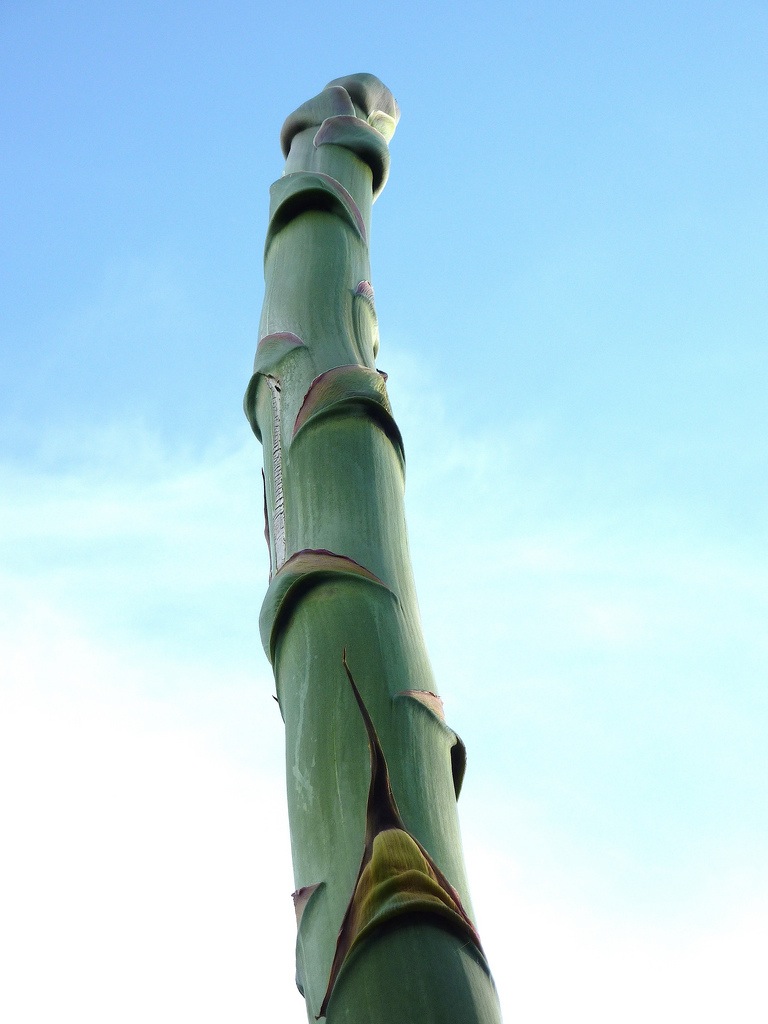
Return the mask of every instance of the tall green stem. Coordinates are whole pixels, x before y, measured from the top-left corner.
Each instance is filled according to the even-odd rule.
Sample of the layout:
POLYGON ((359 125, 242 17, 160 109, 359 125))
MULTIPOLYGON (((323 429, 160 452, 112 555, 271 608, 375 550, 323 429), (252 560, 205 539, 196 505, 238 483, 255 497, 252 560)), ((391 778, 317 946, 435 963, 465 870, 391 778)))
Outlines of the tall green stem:
POLYGON ((325 1016, 329 1024, 489 1024, 501 1021, 496 993, 473 921, 463 863, 456 805, 464 768, 464 745, 446 724, 422 637, 404 522, 404 458, 402 440, 389 405, 384 375, 377 371, 378 330, 368 257, 371 205, 387 181, 390 140, 400 113, 390 92, 371 74, 337 79, 287 118, 280 137, 287 167, 273 187, 265 252, 266 290, 254 370, 245 398, 245 411, 265 453, 265 511, 271 570, 260 622, 263 643, 274 668, 278 699, 286 730, 287 782, 297 917, 297 983, 306 1000, 309 1021, 325 1016))

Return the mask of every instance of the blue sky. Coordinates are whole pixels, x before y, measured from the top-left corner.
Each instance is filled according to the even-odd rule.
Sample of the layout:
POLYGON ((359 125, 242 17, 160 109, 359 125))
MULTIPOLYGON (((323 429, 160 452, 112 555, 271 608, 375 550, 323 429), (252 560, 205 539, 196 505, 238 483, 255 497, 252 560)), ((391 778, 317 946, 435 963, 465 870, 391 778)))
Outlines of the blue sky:
POLYGON ((389 183, 373 210, 372 269, 382 335, 380 360, 406 444, 411 545, 427 640, 451 721, 468 745, 469 769, 460 807, 475 905, 508 1021, 625 1020, 764 1021, 768 1010, 759 954, 768 939, 768 713, 766 412, 768 11, 761 3, 479 3, 462 11, 430 1, 402 7, 219 4, 6 3, 0 13, 0 206, 2 213, 0 471, 1 802, 10 830, 2 897, 11 984, 0 997, 3 1018, 30 1023, 63 1012, 82 1021, 306 1019, 293 983, 292 886, 282 789, 282 736, 255 624, 268 570, 261 528, 260 453, 240 409, 257 338, 268 187, 283 170, 277 135, 285 115, 335 77, 364 69, 380 76, 402 105, 389 183))

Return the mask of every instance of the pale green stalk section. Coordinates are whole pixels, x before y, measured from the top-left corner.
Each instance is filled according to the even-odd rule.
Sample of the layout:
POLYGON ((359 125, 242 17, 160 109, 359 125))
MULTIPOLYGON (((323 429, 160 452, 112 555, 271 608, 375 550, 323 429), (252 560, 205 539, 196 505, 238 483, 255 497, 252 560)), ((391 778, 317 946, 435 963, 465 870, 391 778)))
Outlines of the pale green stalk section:
POLYGON ((444 721, 421 633, 403 511, 404 463, 401 438, 389 408, 384 377, 375 369, 378 334, 368 256, 371 204, 387 179, 388 143, 400 113, 392 96, 374 76, 357 75, 335 81, 287 119, 281 138, 286 159, 285 175, 273 186, 265 260, 266 292, 253 375, 245 399, 246 413, 265 450, 266 520, 272 575, 261 617, 262 639, 272 663, 286 732, 287 783, 298 920, 297 981, 306 998, 309 1021, 323 1014, 330 1024, 468 1024, 500 1021, 495 990, 472 921, 455 806, 464 766, 463 744, 444 721))

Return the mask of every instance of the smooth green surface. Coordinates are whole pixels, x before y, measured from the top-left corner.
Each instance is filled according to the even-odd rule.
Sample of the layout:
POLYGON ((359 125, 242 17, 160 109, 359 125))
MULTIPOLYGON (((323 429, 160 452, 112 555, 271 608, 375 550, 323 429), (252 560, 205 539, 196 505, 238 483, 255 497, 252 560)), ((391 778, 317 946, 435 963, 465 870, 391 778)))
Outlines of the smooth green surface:
POLYGON ((482 962, 477 959, 470 946, 457 942, 450 931, 412 919, 385 929, 351 960, 346 973, 341 976, 328 1010, 328 1020, 338 1024, 470 1024, 474 1022, 500 1024, 501 1016, 494 987, 482 962))
POLYGON ((264 446, 267 531, 272 577, 261 615, 262 640, 274 666, 278 699, 286 730, 287 790, 296 889, 305 889, 297 943, 297 977, 311 1021, 327 1005, 328 1021, 455 1021, 484 1023, 499 1020, 495 990, 473 933, 447 929, 442 883, 459 903, 454 922, 471 913, 455 803, 464 763, 463 746, 442 718, 436 695, 420 700, 413 693, 437 694, 421 632, 405 529, 403 445, 375 359, 379 338, 367 249, 371 205, 389 170, 388 147, 398 112, 390 93, 372 76, 354 76, 336 83, 288 117, 281 140, 287 153, 286 175, 273 186, 265 254, 266 291, 254 374, 245 396, 246 413, 264 446), (395 872, 393 906, 414 908, 366 929, 349 954, 337 940, 358 880, 366 840, 372 765, 366 728, 373 729, 403 827, 437 868, 434 904, 409 898, 406 877, 395 872), (344 669, 345 654, 363 705, 358 707, 344 669))

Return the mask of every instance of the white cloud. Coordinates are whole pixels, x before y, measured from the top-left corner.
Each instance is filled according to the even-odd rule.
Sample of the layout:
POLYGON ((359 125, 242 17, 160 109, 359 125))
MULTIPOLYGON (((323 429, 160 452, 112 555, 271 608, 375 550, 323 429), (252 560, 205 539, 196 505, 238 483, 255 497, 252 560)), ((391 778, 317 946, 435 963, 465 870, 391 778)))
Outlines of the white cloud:
POLYGON ((231 664, 261 655, 256 625, 260 600, 259 584, 267 575, 258 448, 245 437, 201 453, 164 451, 152 436, 135 424, 123 428, 77 435, 66 454, 50 447, 32 468, 8 464, 0 468, 0 484, 15 500, 0 510, 3 570, 8 582, 32 589, 55 605, 78 611, 100 635, 128 645, 132 639, 153 640, 159 652, 194 648, 196 658, 231 664))
POLYGON ((4 468, 4 482, 17 501, 3 510, 4 563, 0 612, 1 689, 0 788, 4 827, 1 932, 7 982, 0 993, 0 1017, 18 1024, 65 1016, 87 1021, 254 1019, 255 1015, 300 1022, 305 1014, 293 981, 292 877, 282 774, 282 728, 257 634, 257 562, 261 507, 246 485, 246 449, 214 451, 202 459, 170 459, 140 429, 81 439, 62 467, 50 452, 53 469, 4 468), (187 630, 177 630, 178 607, 191 590, 197 603, 187 630), (148 606, 159 614, 153 629, 142 628, 141 615, 148 606), (231 611, 248 620, 221 635, 231 611))
MULTIPOLYGON (((146 690, 164 693, 166 671, 195 672, 189 664, 149 666, 140 650, 131 658, 101 648, 74 617, 47 606, 20 603, 6 615, 1 640, 7 672, 0 729, 1 809, 7 841, 3 848, 2 933, 7 979, 0 994, 0 1017, 23 1024, 76 1015, 83 1022, 184 1019, 202 1024, 214 1018, 304 1021, 304 1009, 293 983, 293 917, 289 896, 292 884, 280 760, 273 749, 272 772, 235 758, 182 695, 171 702, 147 697, 146 690)), ((705 1024, 731 1019, 758 1024, 768 1011, 761 956, 768 936, 768 902, 736 906, 723 920, 649 922, 601 912, 578 896, 546 895, 546 876, 503 850, 504 832, 476 816, 465 842, 476 911, 508 1021, 553 1024, 566 1016, 600 1022, 695 1019, 705 1024)), ((268 706, 250 722, 255 745, 271 734, 274 748, 279 725, 268 706)))
MULTIPOLYGON (((764 847, 764 821, 743 822, 739 808, 765 799, 759 701, 746 682, 762 654, 756 626, 765 603, 761 566, 692 534, 681 547, 672 530, 638 536, 619 521, 581 515, 536 516, 543 496, 557 490, 552 465, 537 476, 529 456, 546 431, 463 439, 446 427, 438 401, 428 414, 414 401, 403 425, 418 471, 409 516, 428 638, 451 719, 469 745, 470 771, 462 800, 472 891, 508 1018, 548 1024, 566 1013, 594 1021, 760 1019, 754 950, 765 934, 764 873, 754 868, 764 847), (690 906, 699 893, 714 907, 700 868, 725 828, 734 841, 714 859, 721 881, 748 873, 758 902, 748 910, 745 884, 732 883, 732 914, 714 921, 659 910, 663 889, 688 874, 690 906), (602 870, 609 877, 598 900, 593 883, 602 870), (641 906, 647 893, 655 906, 652 922, 641 906), (476 495, 486 503, 478 531, 476 495), (606 913, 613 892, 621 914, 606 913)), ((0 997, 0 1017, 35 1022, 68 1005, 84 1021, 270 1017, 300 1022, 305 1012, 293 985, 292 886, 282 783, 282 732, 255 626, 266 573, 257 446, 247 440, 179 457, 134 426, 52 445, 36 467, 5 467, 2 484, 17 500, 0 512, 4 551, 0 637, 4 669, 0 744, 3 814, 13 840, 4 851, 3 933, 13 982, 0 997)))
MULTIPOLYGON (((0 993, 0 1018, 19 1024, 55 1018, 85 1021, 248 1020, 262 1014, 287 1021, 304 1019, 303 1007, 293 985, 290 853, 279 756, 269 772, 232 754, 182 693, 175 702, 163 701, 169 668, 185 675, 201 672, 183 661, 158 667, 147 664, 145 652, 117 657, 85 634, 76 618, 39 604, 6 614, 0 642, 5 668, 0 725, 0 814, 4 823, 1 934, 5 980, 0 993)), ((279 748, 279 721, 265 699, 260 717, 251 695, 228 713, 250 716, 252 745, 279 748)), ((226 694, 227 679, 208 680, 226 694)))
POLYGON ((578 900, 548 899, 533 888, 524 870, 509 856, 470 839, 465 846, 481 935, 487 948, 507 1021, 550 1024, 567 1019, 608 1024, 617 1020, 638 1024, 651 1020, 663 1024, 684 1020, 712 1024, 734 1019, 743 1024, 762 1024, 768 1014, 768 996, 764 982, 764 952, 768 938, 768 897, 764 892, 753 903, 736 906, 721 919, 706 922, 651 925, 616 914, 601 914, 578 900))

